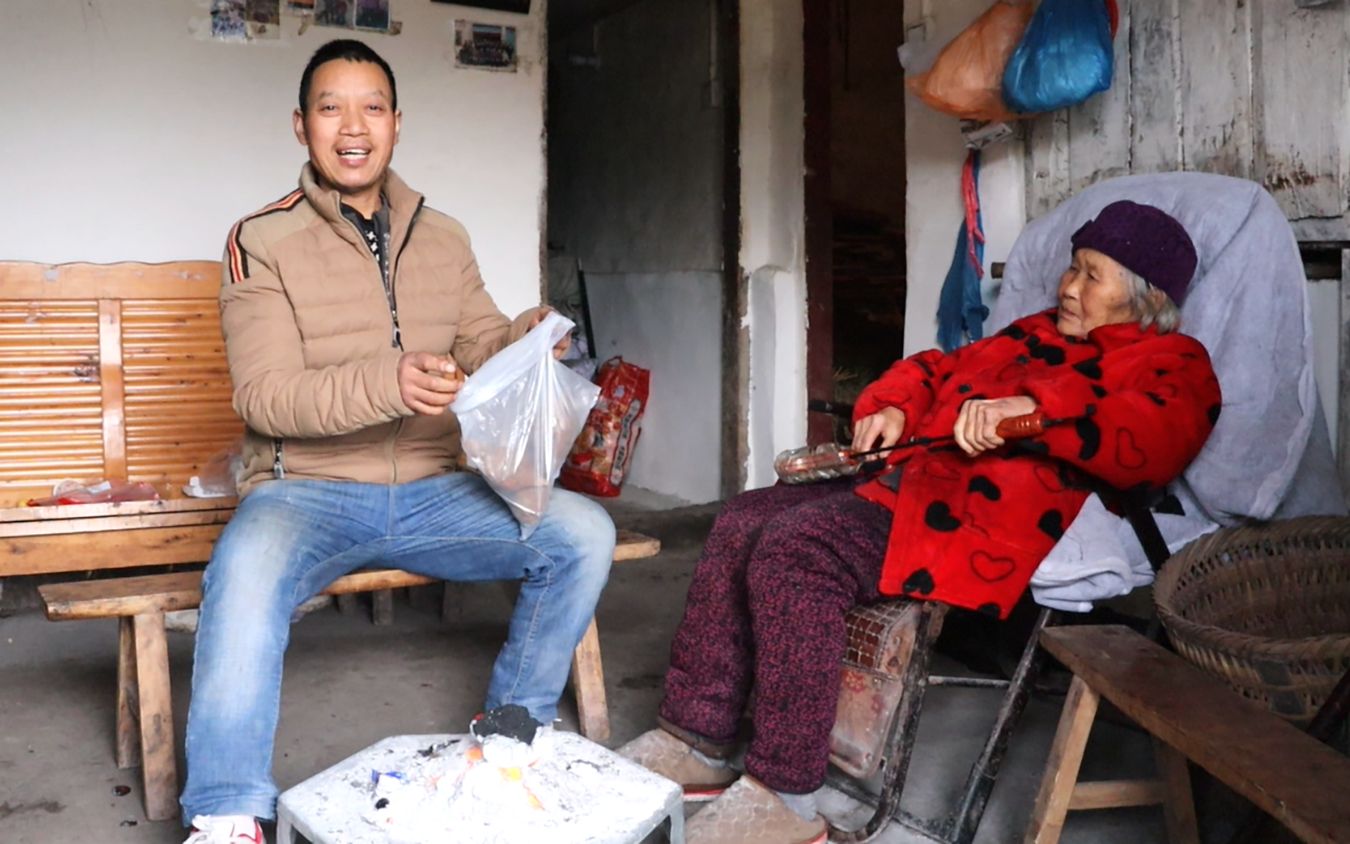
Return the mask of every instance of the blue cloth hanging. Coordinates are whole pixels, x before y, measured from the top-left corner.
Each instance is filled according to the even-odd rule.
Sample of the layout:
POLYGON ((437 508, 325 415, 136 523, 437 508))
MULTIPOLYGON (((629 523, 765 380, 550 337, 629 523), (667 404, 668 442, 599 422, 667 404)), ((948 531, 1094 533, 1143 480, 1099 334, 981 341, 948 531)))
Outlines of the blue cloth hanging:
POLYGON ((1109 14, 1105 3, 1094 0, 1042 0, 1024 34, 1005 67, 1002 86, 1004 102, 1018 113, 1041 113, 1068 107, 1084 101, 1094 94, 1108 89, 1112 82, 1114 57, 1109 14))
POLYGON ((978 196, 978 181, 980 165, 980 152, 972 149, 963 168, 963 201, 965 213, 958 229, 954 255, 941 291, 937 314, 938 329, 937 340, 943 351, 949 352, 962 345, 983 338, 983 322, 990 312, 982 300, 981 287, 985 242, 978 196))

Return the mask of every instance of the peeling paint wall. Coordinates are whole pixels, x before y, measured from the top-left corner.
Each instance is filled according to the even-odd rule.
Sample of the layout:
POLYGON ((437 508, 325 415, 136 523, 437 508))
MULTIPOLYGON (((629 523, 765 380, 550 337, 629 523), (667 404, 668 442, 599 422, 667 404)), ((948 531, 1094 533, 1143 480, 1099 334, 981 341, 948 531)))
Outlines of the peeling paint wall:
POLYGON ((772 462, 776 452, 806 443, 806 324, 805 320, 803 22, 801 0, 743 0, 741 7, 741 102, 742 234, 741 265, 750 279, 746 321, 750 337, 749 452, 746 470, 748 489, 774 483, 772 462))
POLYGON ((708 502, 720 496, 721 388, 723 115, 715 98, 720 70, 713 48, 712 0, 644 0, 570 37, 552 59, 549 133, 549 241, 577 258, 585 272, 598 358, 619 355, 652 371, 651 393, 629 479, 630 484, 693 502, 708 502))
MULTIPOLYGON (((909 355, 936 346, 936 311, 941 288, 952 259, 958 227, 963 215, 960 182, 966 151, 957 118, 930 109, 912 94, 906 96, 906 151, 908 188, 906 222, 907 260, 907 297, 904 354, 909 355)), ((1025 221, 1023 158, 1020 142, 1006 141, 984 150, 980 192, 986 238, 984 300, 991 305, 997 288, 988 271, 992 263, 1004 261, 1025 221)), ((905 0, 906 40, 946 44, 990 6, 987 0, 905 0)))
POLYGON ((393 165, 435 207, 460 219, 470 232, 489 289, 502 309, 512 314, 539 301, 543 160, 544 23, 547 0, 536 0, 528 17, 407 0, 393 0, 392 13, 405 24, 398 37, 313 26, 300 36, 296 19, 286 18, 278 41, 242 45, 200 40, 190 30, 206 18, 208 4, 186 0, 8 0, 0 5, 0 55, 4 56, 7 83, 0 87, 0 149, 9 197, 23 197, 0 214, 0 258, 52 262, 220 258, 228 229, 236 219, 293 189, 305 154, 292 135, 291 123, 300 73, 313 50, 331 38, 352 37, 373 45, 394 67, 404 121, 393 165), (453 19, 457 16, 517 26, 521 64, 518 73, 493 73, 452 67, 453 19))

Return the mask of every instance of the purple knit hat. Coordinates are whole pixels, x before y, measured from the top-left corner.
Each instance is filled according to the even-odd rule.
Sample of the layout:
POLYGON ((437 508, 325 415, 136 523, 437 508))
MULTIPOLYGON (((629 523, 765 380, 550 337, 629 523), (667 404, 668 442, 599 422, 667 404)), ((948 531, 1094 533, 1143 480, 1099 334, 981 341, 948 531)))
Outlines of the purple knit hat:
POLYGON ((1198 263, 1197 253, 1190 237, 1178 221, 1158 208, 1122 199, 1105 206, 1094 219, 1087 222, 1071 236, 1072 249, 1089 248, 1105 254, 1167 294, 1178 306, 1182 305, 1198 263))

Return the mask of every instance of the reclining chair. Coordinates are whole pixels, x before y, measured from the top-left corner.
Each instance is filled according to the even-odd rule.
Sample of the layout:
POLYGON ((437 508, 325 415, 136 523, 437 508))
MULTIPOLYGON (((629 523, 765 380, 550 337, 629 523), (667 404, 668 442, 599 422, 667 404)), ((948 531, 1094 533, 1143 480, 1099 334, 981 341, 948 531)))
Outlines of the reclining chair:
POLYGON ((1070 234, 1112 201, 1128 199, 1161 207, 1180 221, 1195 241, 1200 263, 1182 311, 1182 330, 1206 345, 1224 392, 1224 410, 1204 450, 1168 491, 1169 513, 1155 517, 1144 499, 1100 490, 1127 518, 1114 517, 1092 499, 1032 579, 1033 594, 1043 606, 1010 680, 928 676, 930 651, 949 609, 942 604, 899 600, 854 609, 848 618, 849 638, 836 724, 831 737, 831 762, 843 775, 863 779, 882 773, 880 794, 874 797, 844 777, 832 776, 831 785, 875 807, 874 815, 858 830, 831 829, 832 841, 867 842, 892 820, 936 842, 967 844, 974 839, 1013 730, 1033 681, 1040 629, 1054 621, 1052 607, 1079 610, 1148 582, 1172 550, 1219 526, 1308 515, 1344 515, 1345 509, 1314 380, 1310 320, 1303 269, 1292 230, 1275 200, 1254 182, 1209 174, 1179 173, 1120 177, 1090 187, 1027 227, 1012 248, 990 329, 1055 305, 1058 280, 1070 257, 1070 234), (952 812, 940 820, 919 819, 899 808, 926 688, 934 684, 1005 688, 997 717, 952 812))

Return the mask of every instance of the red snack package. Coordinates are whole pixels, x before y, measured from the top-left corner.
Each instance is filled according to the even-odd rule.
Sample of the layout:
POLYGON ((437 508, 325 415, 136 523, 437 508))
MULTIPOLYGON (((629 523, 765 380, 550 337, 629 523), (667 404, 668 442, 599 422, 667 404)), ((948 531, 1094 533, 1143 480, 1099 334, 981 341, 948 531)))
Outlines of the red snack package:
POLYGON ((594 379, 601 389, 601 393, 570 453, 561 471, 560 484, 567 489, 604 497, 618 496, 641 431, 641 418, 648 400, 650 371, 615 357, 602 364, 594 379))

